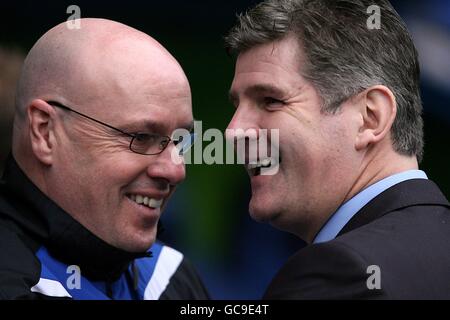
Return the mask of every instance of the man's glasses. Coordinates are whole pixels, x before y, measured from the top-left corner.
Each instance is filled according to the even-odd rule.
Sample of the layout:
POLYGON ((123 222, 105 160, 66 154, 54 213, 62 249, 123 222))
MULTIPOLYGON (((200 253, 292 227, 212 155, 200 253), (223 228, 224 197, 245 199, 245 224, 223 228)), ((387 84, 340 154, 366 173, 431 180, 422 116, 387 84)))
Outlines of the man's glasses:
POLYGON ((173 139, 168 136, 161 135, 150 133, 129 133, 86 115, 55 101, 47 101, 47 103, 51 105, 79 115, 90 120, 107 127, 131 138, 129 148, 132 152, 144 155, 156 155, 162 153, 172 140, 179 151, 180 156, 186 153, 193 144, 195 140, 195 134, 191 133, 184 136, 181 136, 176 139, 173 139))

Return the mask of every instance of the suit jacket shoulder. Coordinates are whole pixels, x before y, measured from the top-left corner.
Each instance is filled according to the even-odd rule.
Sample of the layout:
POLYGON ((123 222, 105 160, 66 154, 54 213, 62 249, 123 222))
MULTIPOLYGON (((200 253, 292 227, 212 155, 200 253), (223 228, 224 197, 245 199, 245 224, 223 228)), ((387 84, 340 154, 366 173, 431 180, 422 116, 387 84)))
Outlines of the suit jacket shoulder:
MULTIPOLYGON (((287 262, 272 281, 265 294, 264 299, 345 299, 368 298, 374 294, 367 290, 366 283, 367 274, 364 267, 368 263, 358 252, 342 243, 334 242, 328 242, 309 246, 301 250, 291 258, 287 262)), ((374 295, 382 295, 382 291, 377 291, 374 295)))
POLYGON ((326 243, 311 245, 301 250, 288 261, 271 283, 265 295, 267 299, 450 299, 450 231, 450 212, 447 201, 444 196, 437 192, 431 181, 407 181, 396 186, 377 197, 357 214, 337 238, 326 243), (379 288, 373 285, 373 276, 379 276, 379 288), (419 196, 414 190, 422 190, 419 196))

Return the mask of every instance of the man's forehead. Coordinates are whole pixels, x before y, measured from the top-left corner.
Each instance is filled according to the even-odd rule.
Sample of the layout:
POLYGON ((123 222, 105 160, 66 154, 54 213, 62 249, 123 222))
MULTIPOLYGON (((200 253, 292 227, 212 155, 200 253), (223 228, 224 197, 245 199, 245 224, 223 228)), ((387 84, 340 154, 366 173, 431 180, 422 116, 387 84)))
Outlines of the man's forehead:
POLYGON ((299 63, 304 60, 303 57, 303 51, 297 38, 291 35, 280 39, 256 45, 240 53, 237 59, 237 66, 244 68, 251 65, 256 62, 269 64, 282 62, 288 59, 290 63, 295 62, 299 63))
POLYGON ((300 86, 305 80, 302 76, 300 62, 296 47, 296 42, 287 41, 283 44, 277 43, 276 44, 270 43, 250 49, 239 56, 236 65, 235 75, 231 86, 229 95, 231 100, 242 94, 271 94, 281 96, 288 91, 290 91, 292 86, 300 86), (272 47, 275 46, 285 46, 285 49, 275 50, 272 54, 272 47))
POLYGON ((157 90, 150 85, 146 87, 137 87, 128 90, 124 87, 114 89, 115 86, 104 88, 87 101, 83 101, 82 106, 85 111, 95 116, 99 116, 106 121, 109 121, 125 128, 125 126, 133 129, 144 130, 150 129, 160 131, 164 131, 172 127, 189 124, 192 120, 192 104, 189 90, 173 90, 164 85, 157 90))
POLYGON ((179 128, 183 128, 189 130, 193 129, 194 122, 193 118, 187 115, 181 118, 171 118, 167 119, 160 116, 156 116, 143 118, 134 118, 123 120, 120 126, 120 129, 127 131, 150 132, 167 134, 174 130, 179 128))
POLYGON ((229 96, 231 100, 242 95, 257 95, 266 94, 278 96, 283 96, 286 92, 291 91, 293 87, 298 87, 302 86, 305 80, 297 69, 292 67, 288 69, 281 66, 275 66, 271 65, 265 66, 257 66, 253 65, 253 67, 250 66, 248 70, 244 71, 240 70, 236 70, 235 76, 231 85, 229 96))

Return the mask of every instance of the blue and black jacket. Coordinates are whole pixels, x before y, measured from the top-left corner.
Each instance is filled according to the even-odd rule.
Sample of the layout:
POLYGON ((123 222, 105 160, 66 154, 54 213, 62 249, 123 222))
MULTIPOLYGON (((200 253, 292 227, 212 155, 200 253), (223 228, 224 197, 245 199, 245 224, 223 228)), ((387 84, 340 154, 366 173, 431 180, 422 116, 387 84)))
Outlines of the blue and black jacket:
POLYGON ((181 253, 157 241, 147 253, 130 253, 111 246, 93 234, 60 208, 34 185, 22 171, 11 156, 7 163, 0 187, 0 299, 94 299, 98 300, 119 299, 135 300, 152 299, 209 299, 208 294, 192 265, 185 259, 181 253))

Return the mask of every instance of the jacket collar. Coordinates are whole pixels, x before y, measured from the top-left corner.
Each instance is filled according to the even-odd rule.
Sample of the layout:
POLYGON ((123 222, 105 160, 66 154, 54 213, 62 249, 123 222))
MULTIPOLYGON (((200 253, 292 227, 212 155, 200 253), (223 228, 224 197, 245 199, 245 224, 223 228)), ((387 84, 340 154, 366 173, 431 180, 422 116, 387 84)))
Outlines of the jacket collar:
POLYGON ((369 223, 393 211, 402 209, 407 207, 419 205, 434 205, 450 207, 449 203, 436 184, 430 180, 424 179, 412 179, 397 184, 386 190, 373 199, 368 203, 355 215, 350 220, 339 233, 338 236, 353 230, 369 223))
POLYGON ((6 210, 5 214, 38 243, 43 244, 54 257, 69 265, 78 265, 83 274, 93 280, 116 280, 128 266, 131 261, 141 257, 150 256, 150 253, 130 253, 112 246, 102 240, 88 230, 62 209, 35 186, 20 168, 12 156, 10 156, 6 165, 3 177, 2 193, 7 194, 7 198, 14 210, 6 210))

